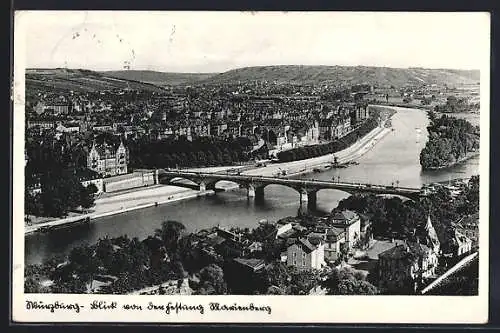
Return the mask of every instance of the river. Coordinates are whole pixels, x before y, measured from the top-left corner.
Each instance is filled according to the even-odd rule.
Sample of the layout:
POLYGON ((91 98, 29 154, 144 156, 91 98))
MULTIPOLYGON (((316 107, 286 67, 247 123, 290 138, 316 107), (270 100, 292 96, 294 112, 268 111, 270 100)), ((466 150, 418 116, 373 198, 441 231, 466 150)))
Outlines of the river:
MULTIPOLYGON (((272 221, 288 216, 297 214, 299 207, 299 195, 295 190, 279 185, 270 185, 265 188, 265 201, 256 203, 253 199, 248 199, 244 189, 218 193, 213 196, 201 197, 98 219, 88 226, 84 226, 42 234, 28 235, 25 239, 25 264, 37 263, 53 256, 67 253, 74 246, 93 243, 107 235, 113 237, 124 235, 141 239, 153 233, 155 228, 159 227, 164 220, 176 220, 184 224, 189 232, 216 225, 225 226, 256 227, 259 220, 266 219, 272 221)), ((307 178, 330 180, 334 177, 343 181, 363 182, 387 185, 398 182, 400 186, 419 187, 425 183, 468 177, 479 174, 479 157, 474 157, 461 164, 448 169, 422 172, 419 162, 419 154, 427 139, 427 130, 428 120, 425 112, 421 110, 397 108, 398 112, 391 118, 394 130, 381 139, 372 149, 358 159, 359 165, 301 176, 307 178)), ((323 190, 318 193, 318 212, 328 212, 337 206, 339 201, 349 195, 338 190, 323 190)))

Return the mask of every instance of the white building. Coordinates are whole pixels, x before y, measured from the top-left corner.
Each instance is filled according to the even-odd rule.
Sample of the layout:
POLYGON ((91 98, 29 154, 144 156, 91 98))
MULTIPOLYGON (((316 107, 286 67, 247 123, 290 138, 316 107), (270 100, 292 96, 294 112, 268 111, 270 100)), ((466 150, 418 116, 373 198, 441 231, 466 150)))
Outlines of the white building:
POLYGON ((457 228, 455 228, 454 233, 454 237, 453 241, 455 250, 454 253, 455 256, 459 257, 472 251, 472 240, 465 235, 465 234, 460 232, 457 228))
POLYGON ((292 244, 287 248, 287 265, 295 267, 302 270, 315 269, 320 269, 326 265, 324 258, 324 244, 320 243, 316 245, 311 244, 307 239, 299 238, 292 244))
POLYGON ((346 246, 348 246, 348 249, 352 249, 360 239, 361 227, 361 221, 359 215, 352 211, 348 210, 345 210, 341 212, 336 212, 331 218, 331 225, 335 227, 343 229, 345 232, 346 246))

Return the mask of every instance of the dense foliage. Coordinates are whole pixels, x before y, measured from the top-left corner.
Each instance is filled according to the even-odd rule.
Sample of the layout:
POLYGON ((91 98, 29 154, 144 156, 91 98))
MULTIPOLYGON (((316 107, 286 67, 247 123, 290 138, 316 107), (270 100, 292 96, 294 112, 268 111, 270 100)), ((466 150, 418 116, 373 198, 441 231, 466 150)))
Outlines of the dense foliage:
POLYGON ((454 163, 467 156, 468 153, 476 151, 479 147, 479 128, 474 126, 464 119, 458 119, 444 115, 440 118, 436 118, 433 112, 429 112, 431 122, 427 129, 429 133, 429 139, 425 146, 422 150, 420 156, 420 163, 423 169, 428 169, 445 167, 454 163))
POLYGON ((412 239, 413 237, 425 235, 425 223, 429 213, 433 224, 445 252, 449 248, 452 235, 451 230, 451 223, 456 221, 461 217, 479 212, 479 176, 473 176, 463 188, 458 196, 452 197, 449 190, 443 187, 419 201, 403 200, 397 197, 387 198, 372 195, 356 194, 340 201, 338 209, 349 209, 370 216, 371 226, 374 235, 380 237, 392 237, 404 239, 412 239))
POLYGON ((356 271, 347 267, 342 269, 334 268, 332 271, 327 277, 323 284, 326 288, 329 295, 375 295, 379 293, 379 289, 366 280, 366 276, 360 271, 356 271))
POLYGON ((83 186, 80 181, 81 178, 93 178, 94 172, 86 168, 86 156, 83 148, 75 136, 64 134, 59 139, 55 139, 52 132, 27 136, 25 145, 28 162, 25 168, 25 177, 26 187, 30 190, 25 191, 25 213, 40 216, 62 217, 78 207, 89 208, 94 205, 94 195, 97 191, 96 185, 83 186), (39 188, 41 193, 31 192, 32 188, 39 188))
POLYGON ((280 162, 287 162, 311 158, 337 152, 347 148, 378 126, 377 120, 374 118, 369 118, 357 128, 349 133, 345 136, 337 140, 328 143, 312 145, 301 147, 279 152, 277 156, 280 162))
POLYGON ((29 190, 25 191, 25 213, 31 215, 40 216, 63 217, 70 211, 74 210, 79 207, 87 209, 94 205, 94 195, 97 191, 97 187, 93 184, 84 187, 73 170, 57 170, 42 174, 40 179, 41 193, 34 193, 29 190))
POLYGON ((202 137, 190 141, 184 138, 176 140, 155 140, 143 139, 129 142, 130 156, 130 167, 135 168, 176 167, 208 166, 229 165, 237 162, 248 161, 252 155, 248 153, 251 151, 252 145, 249 139, 244 137, 224 140, 214 138, 202 137))
POLYGON ((480 107, 480 103, 469 103, 466 98, 458 98, 454 96, 448 96, 445 104, 441 105, 436 105, 434 109, 436 112, 453 113, 467 112, 474 111, 478 111, 480 107))

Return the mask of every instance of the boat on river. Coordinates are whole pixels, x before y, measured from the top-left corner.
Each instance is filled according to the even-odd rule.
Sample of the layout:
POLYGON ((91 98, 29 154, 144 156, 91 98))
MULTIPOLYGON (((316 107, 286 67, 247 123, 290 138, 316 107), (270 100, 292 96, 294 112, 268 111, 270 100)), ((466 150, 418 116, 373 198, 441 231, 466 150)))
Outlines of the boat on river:
POLYGON ((331 166, 333 168, 347 168, 348 166, 348 164, 346 163, 332 163, 331 166))

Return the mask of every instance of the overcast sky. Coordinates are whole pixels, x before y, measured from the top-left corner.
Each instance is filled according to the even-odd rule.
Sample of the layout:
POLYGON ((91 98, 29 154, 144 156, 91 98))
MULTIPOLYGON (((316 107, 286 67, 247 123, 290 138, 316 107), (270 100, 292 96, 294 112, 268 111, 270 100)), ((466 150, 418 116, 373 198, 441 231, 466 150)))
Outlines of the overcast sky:
POLYGON ((16 21, 24 30, 26 53, 26 67, 61 67, 103 70, 118 70, 130 63, 130 69, 144 69, 177 72, 218 72, 241 67, 263 65, 360 65, 371 66, 479 69, 488 52, 489 36, 489 15, 484 13, 365 13, 331 12, 301 13, 261 12, 255 13, 223 12, 49 12, 19 12, 16 21))

